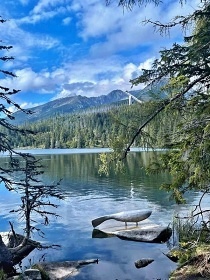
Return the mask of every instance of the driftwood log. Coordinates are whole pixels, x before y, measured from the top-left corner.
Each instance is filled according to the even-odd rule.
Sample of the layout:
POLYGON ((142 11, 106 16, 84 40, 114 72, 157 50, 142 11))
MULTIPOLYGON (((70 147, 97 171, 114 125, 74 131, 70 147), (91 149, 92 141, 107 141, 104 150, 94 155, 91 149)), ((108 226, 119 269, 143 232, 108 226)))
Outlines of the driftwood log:
POLYGON ((25 241, 24 236, 23 236, 19 234, 15 234, 15 235, 11 232, 1 232, 0 235, 0 261, 2 269, 6 272, 10 266, 10 268, 11 268, 22 260, 31 252, 36 248, 40 247, 40 243, 32 240, 30 239, 25 241))
POLYGON ((6 245, 4 243, 0 234, 0 270, 2 270, 6 272, 7 273, 9 273, 13 271, 13 257, 10 251, 6 245))

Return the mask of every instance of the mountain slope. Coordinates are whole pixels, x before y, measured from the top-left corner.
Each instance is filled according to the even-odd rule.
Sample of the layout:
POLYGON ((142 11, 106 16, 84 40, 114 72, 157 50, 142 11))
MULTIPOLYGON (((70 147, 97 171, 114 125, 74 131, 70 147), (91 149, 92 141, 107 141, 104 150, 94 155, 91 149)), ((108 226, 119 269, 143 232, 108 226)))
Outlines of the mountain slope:
MULTIPOLYGON (((66 97, 65 98, 57 99, 36 107, 30 108, 31 111, 35 113, 27 115, 20 111, 14 113, 15 119, 13 123, 19 125, 28 122, 33 122, 48 118, 53 116, 57 114, 61 115, 62 114, 66 114, 73 113, 96 108, 103 111, 104 107, 108 105, 112 105, 113 106, 118 104, 121 102, 127 102, 128 97, 125 92, 119 90, 115 90, 106 95, 102 95, 97 97, 88 97, 79 95, 66 97)), ((144 102, 152 99, 161 98, 165 98, 165 93, 161 91, 161 87, 164 85, 165 81, 161 81, 154 86, 148 86, 141 90, 133 90, 129 92, 140 100, 144 102)))
POLYGON ((19 124, 26 122, 32 122, 37 121, 41 119, 48 118, 56 114, 65 114, 72 113, 87 109, 115 103, 127 98, 126 94, 120 90, 114 90, 107 95, 103 95, 98 97, 89 97, 79 95, 77 96, 72 96, 64 98, 54 100, 39 106, 31 108, 29 109, 34 113, 31 115, 27 115, 20 111, 14 113, 15 120, 14 123, 19 124))

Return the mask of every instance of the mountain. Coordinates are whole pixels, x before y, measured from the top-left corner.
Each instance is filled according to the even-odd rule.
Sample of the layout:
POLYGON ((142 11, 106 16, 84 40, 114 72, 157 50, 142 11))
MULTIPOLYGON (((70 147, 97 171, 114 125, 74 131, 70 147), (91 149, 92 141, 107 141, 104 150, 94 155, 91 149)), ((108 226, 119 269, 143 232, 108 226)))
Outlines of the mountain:
POLYGON ((97 97, 88 97, 79 95, 77 96, 71 96, 54 100, 46 103, 42 105, 31 108, 29 109, 34 113, 27 115, 20 111, 13 113, 15 119, 13 123, 18 124, 22 124, 26 122, 32 122, 47 118, 57 114, 65 114, 77 112, 88 109, 105 105, 108 105, 127 99, 126 95, 123 91, 119 90, 115 90, 106 95, 102 95, 97 97))
MULTIPOLYGON (((20 111, 13 114, 15 118, 13 122, 14 124, 19 125, 28 122, 33 122, 48 118, 57 114, 61 115, 62 114, 66 114, 78 112, 86 110, 94 109, 98 108, 98 109, 103 110, 107 105, 114 106, 128 99, 126 93, 120 90, 112 90, 109 94, 96 97, 89 97, 78 95, 71 96, 54 100, 46 103, 42 105, 31 108, 29 109, 34 113, 28 115, 20 111)), ((146 101, 157 98, 165 98, 165 93, 160 91, 161 86, 163 86, 163 82, 161 82, 152 87, 148 86, 141 90, 133 90, 128 92, 142 101, 146 101)))

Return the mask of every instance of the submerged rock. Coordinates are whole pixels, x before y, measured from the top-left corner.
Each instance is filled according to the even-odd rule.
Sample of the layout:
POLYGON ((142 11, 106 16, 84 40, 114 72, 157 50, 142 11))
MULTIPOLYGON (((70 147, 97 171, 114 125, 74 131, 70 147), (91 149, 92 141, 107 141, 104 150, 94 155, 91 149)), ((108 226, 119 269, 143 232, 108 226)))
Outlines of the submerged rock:
POLYGON ((155 260, 152 259, 142 259, 135 261, 135 263, 136 268, 139 268, 137 269, 145 267, 150 264, 155 260))
POLYGON ((80 268, 85 265, 96 263, 98 263, 98 259, 93 259, 89 260, 71 261, 58 262, 40 263, 39 262, 36 266, 36 268, 45 273, 49 278, 51 280, 67 279, 67 277, 74 276, 78 274, 79 272, 79 268, 80 268))

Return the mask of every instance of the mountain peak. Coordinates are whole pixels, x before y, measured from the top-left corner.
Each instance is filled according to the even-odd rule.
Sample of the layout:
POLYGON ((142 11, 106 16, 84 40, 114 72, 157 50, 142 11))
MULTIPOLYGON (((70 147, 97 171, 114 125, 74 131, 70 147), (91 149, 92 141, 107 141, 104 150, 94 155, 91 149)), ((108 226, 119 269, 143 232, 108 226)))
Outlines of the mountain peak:
POLYGON ((65 114, 78 112, 82 110, 86 110, 91 108, 110 104, 121 101, 127 97, 121 90, 114 90, 106 95, 102 95, 97 97, 89 97, 78 95, 73 95, 53 100, 42 105, 37 106, 29 109, 34 113, 31 115, 27 115, 20 111, 14 113, 15 120, 14 122, 19 125, 27 122, 32 122, 51 117, 56 114, 65 114))

